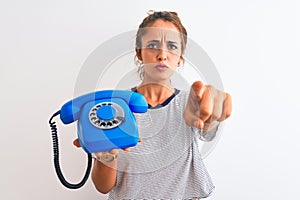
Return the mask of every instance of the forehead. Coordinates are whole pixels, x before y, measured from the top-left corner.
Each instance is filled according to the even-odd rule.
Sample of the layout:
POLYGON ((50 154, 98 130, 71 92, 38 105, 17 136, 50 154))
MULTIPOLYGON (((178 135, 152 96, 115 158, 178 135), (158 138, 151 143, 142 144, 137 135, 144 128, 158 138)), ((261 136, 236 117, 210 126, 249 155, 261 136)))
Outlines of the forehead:
POLYGON ((146 28, 143 37, 142 35, 142 40, 162 40, 169 41, 180 42, 181 39, 180 34, 178 31, 170 30, 171 29, 159 28, 146 28))
POLYGON ((166 40, 176 41, 180 41, 180 34, 177 28, 173 23, 166 21, 160 20, 156 20, 151 26, 144 28, 144 32, 143 39, 158 39, 160 40, 164 38, 166 40))
POLYGON ((178 31, 177 27, 171 22, 162 20, 160 19, 157 20, 149 26, 147 27, 160 28, 174 29, 174 31, 178 31))

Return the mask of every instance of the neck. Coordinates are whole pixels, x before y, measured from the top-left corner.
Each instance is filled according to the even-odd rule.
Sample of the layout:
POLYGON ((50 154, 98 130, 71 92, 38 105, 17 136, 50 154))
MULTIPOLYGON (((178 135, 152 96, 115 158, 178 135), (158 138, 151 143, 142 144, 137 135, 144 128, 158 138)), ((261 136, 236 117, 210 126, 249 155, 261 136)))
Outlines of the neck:
POLYGON ((175 89, 170 86, 170 84, 168 85, 156 83, 144 83, 144 81, 137 87, 137 91, 145 97, 149 105, 155 106, 162 103, 168 98, 175 92, 175 89))

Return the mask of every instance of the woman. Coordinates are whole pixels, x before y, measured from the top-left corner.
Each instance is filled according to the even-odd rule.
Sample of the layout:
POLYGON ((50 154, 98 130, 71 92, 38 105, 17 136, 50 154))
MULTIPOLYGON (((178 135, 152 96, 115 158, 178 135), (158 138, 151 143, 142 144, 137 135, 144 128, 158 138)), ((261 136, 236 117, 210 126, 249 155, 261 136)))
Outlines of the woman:
MULTIPOLYGON (((187 33, 176 13, 165 11, 161 12, 154 12, 145 18, 139 27, 136 38, 136 57, 142 82, 132 90, 142 94, 148 103, 149 107, 147 114, 135 114, 140 134, 143 139, 136 147, 122 151, 114 150, 107 152, 97 153, 92 172, 92 180, 97 190, 102 193, 109 193, 109 199, 187 199, 204 198, 210 195, 214 188, 212 181, 202 161, 198 146, 199 138, 208 141, 214 138, 219 123, 229 117, 231 113, 231 98, 229 94, 220 91, 211 86, 207 86, 198 80, 191 87, 190 92, 182 91, 172 87, 170 79, 177 67, 181 66, 184 61, 183 57, 187 40, 187 33)), ((78 140, 74 144, 78 147, 78 140)))

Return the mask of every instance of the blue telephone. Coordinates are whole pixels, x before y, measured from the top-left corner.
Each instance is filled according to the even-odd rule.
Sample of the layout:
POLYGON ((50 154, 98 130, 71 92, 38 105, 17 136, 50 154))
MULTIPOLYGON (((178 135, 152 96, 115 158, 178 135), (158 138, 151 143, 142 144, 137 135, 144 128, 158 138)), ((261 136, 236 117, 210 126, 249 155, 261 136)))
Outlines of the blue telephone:
POLYGON ((144 97, 140 94, 135 92, 120 90, 104 90, 83 95, 67 102, 62 106, 60 111, 57 112, 50 118, 49 123, 52 131, 54 154, 54 163, 57 174, 62 184, 71 189, 76 189, 82 187, 86 181, 90 172, 91 166, 91 153, 108 151, 112 149, 132 147, 138 143, 139 137, 135 119, 132 112, 139 113, 145 113, 148 109, 148 105, 144 97), (66 181, 63 176, 59 164, 57 130, 55 122, 52 122, 53 118, 60 114, 61 121, 65 124, 68 124, 77 121, 78 135, 78 139, 81 146, 88 155, 88 167, 84 178, 80 184, 71 184, 66 181))

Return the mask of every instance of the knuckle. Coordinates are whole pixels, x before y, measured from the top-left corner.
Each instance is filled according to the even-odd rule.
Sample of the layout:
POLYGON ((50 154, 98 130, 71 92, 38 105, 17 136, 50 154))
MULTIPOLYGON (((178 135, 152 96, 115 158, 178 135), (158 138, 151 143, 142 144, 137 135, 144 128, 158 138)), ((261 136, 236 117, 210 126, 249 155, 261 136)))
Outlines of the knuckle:
POLYGON ((230 103, 232 100, 231 95, 229 93, 225 93, 225 100, 229 101, 230 103))
POLYGON ((209 108, 205 107, 202 109, 201 108, 200 115, 200 116, 208 118, 209 117, 212 115, 212 112, 209 108))
POLYGON ((221 122, 225 120, 226 118, 226 114, 222 113, 222 115, 216 120, 220 122, 221 122))
POLYGON ((227 112, 229 113, 226 113, 225 118, 226 119, 231 116, 231 112, 227 112))
POLYGON ((211 118, 211 121, 214 121, 220 118, 220 115, 214 114, 212 114, 210 118, 211 118))
POLYGON ((216 90, 214 86, 210 85, 206 85, 206 91, 210 93, 210 94, 214 94, 216 90))
POLYGON ((206 85, 206 88, 210 90, 214 89, 214 86, 212 85, 206 85))

